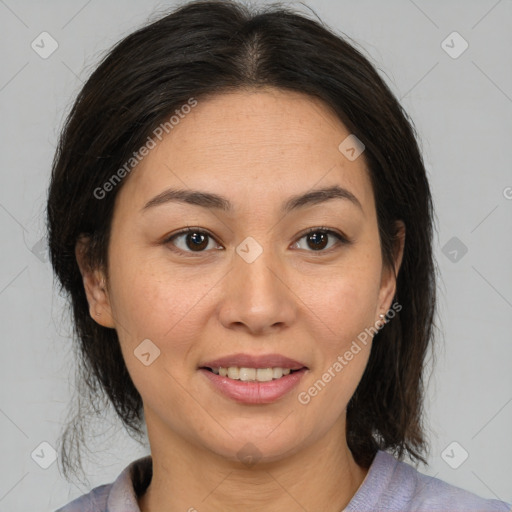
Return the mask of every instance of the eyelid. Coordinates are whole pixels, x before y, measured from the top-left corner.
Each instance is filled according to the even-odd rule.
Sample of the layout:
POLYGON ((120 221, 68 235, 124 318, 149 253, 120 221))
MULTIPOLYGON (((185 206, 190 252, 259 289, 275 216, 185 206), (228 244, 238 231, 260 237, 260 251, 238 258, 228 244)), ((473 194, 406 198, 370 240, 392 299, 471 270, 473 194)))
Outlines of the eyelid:
POLYGON ((165 236, 161 243, 164 245, 171 243, 172 248, 170 249, 181 254, 185 254, 188 256, 203 256, 210 251, 185 251, 175 246, 172 243, 173 240, 178 237, 192 232, 197 233, 205 234, 212 239, 219 245, 220 245, 215 236, 207 230, 203 228, 189 226, 183 229, 168 236, 165 236))
MULTIPOLYGON (((311 227, 299 234, 293 244, 295 244, 310 233, 323 232, 329 235, 331 235, 337 238, 339 243, 327 250, 313 251, 306 251, 315 254, 329 253, 333 249, 340 244, 347 245, 354 243, 348 237, 334 229, 323 226, 314 226, 316 227, 311 227)), ((166 236, 161 243, 165 245, 172 242, 175 238, 192 232, 204 234, 211 238, 219 245, 220 245, 215 236, 207 230, 203 228, 189 226, 169 236, 166 236)), ((200 256, 208 253, 210 251, 184 251, 174 246, 173 246, 172 250, 189 255, 200 256)))
MULTIPOLYGON (((323 226, 318 226, 309 228, 298 236, 297 240, 299 240, 305 236, 311 233, 319 232, 323 232, 334 235, 341 242, 348 245, 353 243, 353 241, 343 234, 332 228, 327 227, 323 226)), ((320 252, 326 252, 324 251, 317 251, 320 252)), ((314 250, 310 252, 315 252, 314 250)))

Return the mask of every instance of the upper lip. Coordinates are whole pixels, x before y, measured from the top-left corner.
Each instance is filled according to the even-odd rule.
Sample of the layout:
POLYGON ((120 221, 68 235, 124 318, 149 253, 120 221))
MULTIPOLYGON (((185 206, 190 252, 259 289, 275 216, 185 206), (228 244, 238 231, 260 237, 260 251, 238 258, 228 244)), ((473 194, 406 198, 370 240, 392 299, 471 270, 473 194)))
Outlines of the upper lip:
POLYGON ((302 363, 279 354, 252 355, 248 354, 239 353, 222 357, 214 360, 207 361, 199 366, 201 367, 214 368, 225 367, 266 368, 279 367, 287 369, 296 370, 306 367, 307 366, 302 363))

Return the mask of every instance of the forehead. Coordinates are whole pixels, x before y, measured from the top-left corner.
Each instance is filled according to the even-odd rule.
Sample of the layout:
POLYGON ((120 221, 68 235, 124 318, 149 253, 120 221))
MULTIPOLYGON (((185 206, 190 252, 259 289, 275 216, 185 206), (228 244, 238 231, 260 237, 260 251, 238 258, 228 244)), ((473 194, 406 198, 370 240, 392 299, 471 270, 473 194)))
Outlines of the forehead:
POLYGON ((300 93, 269 88, 262 90, 240 91, 213 96, 204 100, 198 99, 196 106, 175 120, 173 127, 137 166, 120 193, 130 197, 130 203, 141 206, 152 197, 169 187, 200 189, 231 197, 235 206, 244 207, 250 199, 259 198, 259 202, 279 200, 284 196, 302 193, 309 189, 338 184, 350 190, 363 205, 373 205, 373 196, 364 154, 354 160, 349 160, 339 149, 340 144, 350 135, 350 131, 322 101, 300 93))

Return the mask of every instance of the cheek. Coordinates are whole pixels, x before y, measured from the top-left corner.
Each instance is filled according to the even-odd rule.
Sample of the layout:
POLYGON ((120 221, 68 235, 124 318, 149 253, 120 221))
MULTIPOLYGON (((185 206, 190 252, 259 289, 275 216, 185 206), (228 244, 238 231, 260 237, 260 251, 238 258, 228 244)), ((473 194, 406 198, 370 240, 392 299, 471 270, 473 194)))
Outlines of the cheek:
POLYGON ((316 378, 320 377, 325 382, 333 382, 329 386, 339 404, 349 399, 364 370, 371 346, 372 337, 367 329, 375 324, 374 314, 376 303, 376 296, 375 287, 370 283, 365 287, 360 280, 354 281, 350 279, 327 290, 325 306, 325 313, 322 318, 327 319, 318 344, 318 364, 314 372, 316 378))
POLYGON ((113 264, 111 272, 111 305, 122 346, 133 351, 144 339, 151 339, 161 350, 162 355, 170 353, 171 359, 178 359, 184 355, 205 326, 202 322, 206 320, 204 309, 207 302, 205 298, 215 283, 213 276, 201 275, 193 276, 189 273, 181 273, 174 269, 171 273, 171 265, 162 265, 162 260, 124 257, 118 260, 118 264, 113 264))
MULTIPOLYGON (((194 439, 192 433, 209 427, 211 419, 207 412, 208 408, 200 404, 200 395, 191 378, 194 372, 187 363, 191 352, 204 335, 208 301, 206 299, 208 292, 218 280, 218 276, 196 275, 192 278, 191 273, 170 272, 170 267, 159 261, 141 258, 137 264, 135 258, 123 257, 112 271, 113 295, 113 308, 122 327, 118 331, 123 357, 132 381, 140 394, 145 407, 145 413, 150 419, 148 425, 158 429, 158 423, 161 419, 176 432, 185 438, 194 439), (160 351, 154 362, 146 366, 133 353, 145 338, 151 340, 160 351)), ((212 433, 208 432, 204 436, 212 439, 212 433)))
MULTIPOLYGON (((309 294, 308 308, 313 314, 309 315, 311 321, 307 323, 310 335, 315 341, 315 363, 311 374, 300 390, 299 403, 309 409, 309 413, 324 415, 327 423, 334 420, 346 406, 354 392, 363 374, 370 354, 372 342, 372 328, 376 322, 375 313, 378 307, 378 298, 380 285, 381 265, 380 255, 373 245, 365 251, 360 251, 344 261, 343 265, 335 268, 328 279, 317 280, 314 294, 309 294)), ((310 286, 315 281, 307 281, 310 286)), ((305 287, 301 293, 306 293, 305 287)))
POLYGON ((367 271, 370 267, 363 267, 356 271, 356 266, 347 275, 326 282, 322 288, 322 293, 316 304, 312 304, 311 308, 315 314, 310 317, 316 320, 309 324, 311 338, 316 339, 315 348, 314 363, 311 373, 299 390, 297 396, 298 407, 303 410, 305 425, 313 431, 321 432, 314 418, 322 417, 322 425, 331 425, 341 416, 357 387, 365 370, 373 343, 370 329, 375 323, 375 310, 377 306, 378 286, 375 282, 380 273, 367 271))
POLYGON ((378 302, 381 272, 380 259, 375 257, 373 253, 369 252, 360 256, 356 255, 343 263, 344 265, 334 269, 326 279, 322 279, 315 287, 316 292, 313 296, 310 289, 309 298, 309 306, 325 324, 325 334, 323 338, 329 347, 340 349, 340 343, 344 344, 355 337, 364 329, 375 323, 375 313, 378 307, 378 302))
POLYGON ((112 305, 122 352, 129 373, 144 402, 156 408, 170 402, 176 408, 187 407, 187 397, 179 383, 188 381, 190 377, 190 368, 184 363, 205 329, 204 322, 206 301, 202 300, 213 283, 208 284, 209 278, 185 279, 175 272, 166 274, 165 267, 149 260, 134 265, 135 259, 125 258, 112 270, 112 305), (150 353, 150 364, 146 366, 140 356, 146 352, 150 353), (138 347, 148 347, 143 350, 138 347), (161 389, 166 389, 164 395, 161 389))

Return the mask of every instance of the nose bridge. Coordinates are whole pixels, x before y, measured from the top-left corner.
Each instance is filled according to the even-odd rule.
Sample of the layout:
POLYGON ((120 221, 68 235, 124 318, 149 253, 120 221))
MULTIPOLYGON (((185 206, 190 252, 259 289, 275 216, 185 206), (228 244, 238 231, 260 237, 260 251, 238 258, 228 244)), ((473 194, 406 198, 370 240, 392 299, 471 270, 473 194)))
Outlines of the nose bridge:
POLYGON ((245 290, 249 295, 256 295, 255 300, 257 300, 257 295, 264 294, 266 302, 275 300, 275 296, 280 294, 278 280, 275 275, 281 267, 274 249, 271 244, 271 236, 259 237, 261 243, 253 236, 247 236, 236 248, 236 255, 234 259, 235 270, 240 278, 240 282, 245 290))
POLYGON ((264 330, 278 324, 289 324, 292 320, 294 310, 292 297, 284 283, 284 275, 280 278, 279 273, 284 274, 282 263, 273 247, 264 245, 270 244, 271 237, 267 236, 260 242, 254 237, 249 236, 236 247, 230 277, 231 282, 226 291, 221 312, 221 319, 227 328, 229 324, 244 324, 250 330, 254 332, 264 330))

